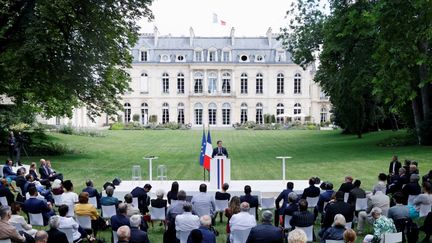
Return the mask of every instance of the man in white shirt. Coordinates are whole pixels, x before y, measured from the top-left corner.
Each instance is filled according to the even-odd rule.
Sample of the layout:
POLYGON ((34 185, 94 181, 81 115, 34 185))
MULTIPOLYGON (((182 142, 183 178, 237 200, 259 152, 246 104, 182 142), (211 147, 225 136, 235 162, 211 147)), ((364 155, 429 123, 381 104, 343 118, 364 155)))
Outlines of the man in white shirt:
POLYGON ((368 207, 366 212, 364 211, 359 212, 358 217, 358 224, 357 228, 359 232, 363 233, 364 227, 366 223, 373 224, 374 220, 374 219, 370 213, 372 209, 376 207, 381 209, 382 213, 382 215, 387 216, 390 204, 390 199, 387 195, 386 196, 384 191, 382 191, 386 189, 376 190, 375 194, 368 197, 368 207))
POLYGON ((256 226, 256 221, 254 216, 249 213, 249 209, 250 209, 249 205, 247 202, 243 202, 240 206, 240 213, 236 214, 234 214, 231 218, 229 222, 230 224, 230 228, 231 232, 240 231, 248 229, 250 229, 256 226))
POLYGON ((175 223, 176 231, 191 231, 191 230, 199 228, 200 224, 200 221, 198 216, 192 214, 192 205, 188 203, 187 203, 183 205, 183 207, 184 213, 177 215, 175 219, 175 223))
POLYGON ((78 231, 79 225, 72 217, 68 217, 66 216, 68 212, 68 206, 63 204, 59 207, 58 211, 60 215, 59 222, 59 230, 64 229, 72 229, 73 235, 73 240, 75 241, 81 238, 81 233, 78 231))
POLYGON ((193 212, 199 217, 206 215, 208 215, 214 218, 215 206, 214 196, 208 194, 207 192, 207 188, 206 184, 201 184, 199 189, 200 193, 194 196, 193 197, 191 201, 193 208, 193 212))

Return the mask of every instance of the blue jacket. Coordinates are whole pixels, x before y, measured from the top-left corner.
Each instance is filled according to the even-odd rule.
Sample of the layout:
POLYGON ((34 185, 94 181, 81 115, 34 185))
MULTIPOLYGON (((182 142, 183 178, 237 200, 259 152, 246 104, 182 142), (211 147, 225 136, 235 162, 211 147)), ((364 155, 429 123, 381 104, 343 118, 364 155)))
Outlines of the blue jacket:
POLYGON ((293 191, 290 189, 284 189, 275 200, 276 208, 279 208, 279 203, 282 199, 283 201, 283 203, 279 210, 280 213, 284 212, 286 207, 288 203, 288 195, 293 191))
POLYGON ((44 220, 44 225, 47 225, 48 221, 49 218, 54 215, 54 212, 49 208, 47 203, 43 200, 31 197, 24 202, 23 207, 23 211, 27 213, 37 214, 41 212, 44 220))
POLYGON ((333 190, 326 190, 320 194, 319 199, 317 204, 317 208, 320 213, 322 213, 324 208, 324 203, 330 201, 332 196, 334 192, 333 190))
POLYGON ((251 229, 249 236, 247 240, 247 243, 282 243, 283 241, 283 234, 282 229, 274 226, 268 223, 265 223, 258 225, 251 229))
POLYGON ((326 240, 343 240, 343 234, 345 230, 345 227, 341 226, 336 226, 329 228, 325 231, 321 237, 321 243, 325 243, 326 240))
POLYGON ((127 216, 118 214, 111 217, 111 227, 113 231, 117 231, 118 228, 122 226, 126 225, 130 227, 130 225, 129 218, 127 216))
POLYGON ((7 165, 4 165, 3 170, 4 177, 14 176, 18 175, 7 165))
POLYGON ((131 227, 131 237, 129 241, 129 243, 150 243, 148 236, 146 232, 139 229, 140 228, 135 228, 131 227))
MULTIPOLYGON (((206 227, 202 226, 200 226, 199 229, 197 229, 193 230, 193 231, 198 230, 201 232, 202 238, 202 243, 216 243, 216 238, 215 234, 206 227)), ((192 232, 191 233, 188 238, 187 243, 193 243, 193 240, 191 236, 192 236, 192 232)))

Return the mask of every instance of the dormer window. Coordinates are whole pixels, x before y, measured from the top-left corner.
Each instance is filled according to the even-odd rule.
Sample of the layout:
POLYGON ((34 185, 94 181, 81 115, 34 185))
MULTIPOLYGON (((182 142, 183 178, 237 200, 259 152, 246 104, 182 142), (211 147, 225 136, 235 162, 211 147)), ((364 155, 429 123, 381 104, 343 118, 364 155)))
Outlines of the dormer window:
POLYGON ((144 62, 148 61, 148 52, 144 49, 145 50, 140 50, 140 59, 138 59, 142 62, 144 62))
POLYGON ((247 55, 241 55, 240 58, 240 62, 249 62, 249 59, 247 55))
POLYGON ((277 62, 284 62, 286 59, 285 51, 283 50, 279 50, 278 52, 277 50, 276 61, 277 62))
POLYGON ((163 62, 170 62, 170 58, 169 55, 165 54, 163 55, 161 55, 161 57, 160 61, 163 62))
POLYGON ((255 58, 255 62, 264 62, 264 57, 261 55, 256 55, 255 58))
POLYGON ((211 62, 216 62, 217 60, 216 51, 212 50, 209 50, 208 53, 208 61, 211 62))
POLYGON ((231 61, 231 57, 230 52, 229 50, 224 50, 222 53, 222 60, 223 62, 227 62, 231 61))
POLYGON ((196 51, 195 49, 194 57, 194 61, 198 62, 202 62, 203 60, 203 53, 202 49, 197 49, 196 51))
POLYGON ((177 55, 176 58, 176 62, 184 62, 185 60, 185 56, 183 55, 177 55))

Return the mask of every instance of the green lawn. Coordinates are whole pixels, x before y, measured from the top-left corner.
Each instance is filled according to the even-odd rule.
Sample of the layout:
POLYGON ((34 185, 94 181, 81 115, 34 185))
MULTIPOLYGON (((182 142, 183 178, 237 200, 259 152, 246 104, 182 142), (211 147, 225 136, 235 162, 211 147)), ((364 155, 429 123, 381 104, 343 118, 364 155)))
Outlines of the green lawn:
MULTIPOLYGON (((281 162, 274 157, 286 155, 294 157, 287 162, 287 179, 307 179, 312 176, 319 176, 322 180, 331 181, 337 186, 342 182, 345 175, 350 175, 363 181, 363 188, 370 190, 379 172, 387 172, 389 162, 393 154, 398 154, 400 159, 413 159, 419 162, 421 174, 425 174, 432 166, 432 147, 411 146, 391 148, 375 146, 380 141, 404 132, 381 132, 366 134, 359 140, 355 136, 341 135, 339 131, 294 131, 290 130, 274 131, 252 131, 218 130, 212 132, 213 145, 217 140, 222 139, 229 152, 232 162, 232 179, 281 179, 281 162)), ((168 179, 202 179, 202 168, 198 163, 202 131, 193 130, 187 131, 175 131, 159 130, 157 131, 106 131, 104 137, 90 137, 66 135, 54 133, 49 135, 52 141, 65 144, 80 152, 56 157, 45 157, 51 160, 55 169, 64 174, 65 178, 72 179, 78 192, 84 185, 85 178, 93 178, 98 188, 106 181, 118 177, 128 181, 131 177, 131 166, 138 164, 142 166, 144 180, 148 178, 147 163, 142 157, 152 155, 160 157, 154 164, 154 176, 157 164, 165 164, 168 168, 168 179)), ((151 242, 162 242, 162 227, 156 227, 149 231, 151 242)), ((218 238, 219 243, 225 242, 224 224, 217 224, 217 229, 221 234, 218 238)), ((102 236, 108 238, 109 232, 103 232, 102 236)), ((33 161, 38 161, 41 157, 31 157, 33 161)))

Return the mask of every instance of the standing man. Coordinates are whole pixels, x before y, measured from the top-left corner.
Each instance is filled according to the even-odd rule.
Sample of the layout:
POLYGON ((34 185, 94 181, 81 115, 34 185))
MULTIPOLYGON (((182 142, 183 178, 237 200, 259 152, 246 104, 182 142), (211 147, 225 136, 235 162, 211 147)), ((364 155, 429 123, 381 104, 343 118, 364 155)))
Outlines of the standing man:
POLYGON ((13 161, 14 160, 16 144, 16 139, 13 132, 12 131, 9 133, 8 140, 9 155, 9 159, 13 161))
POLYGON ((401 164, 398 160, 398 156, 396 155, 395 154, 392 158, 392 160, 389 165, 389 175, 390 177, 394 175, 398 174, 400 167, 401 169, 401 164))
POLYGON ((225 147, 222 147, 222 141, 220 140, 218 141, 217 142, 217 147, 213 150, 212 157, 213 159, 216 156, 226 156, 228 159, 228 153, 225 147))

